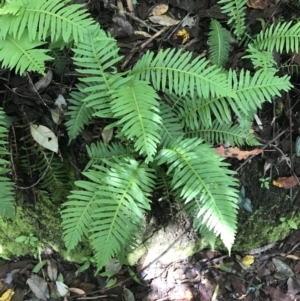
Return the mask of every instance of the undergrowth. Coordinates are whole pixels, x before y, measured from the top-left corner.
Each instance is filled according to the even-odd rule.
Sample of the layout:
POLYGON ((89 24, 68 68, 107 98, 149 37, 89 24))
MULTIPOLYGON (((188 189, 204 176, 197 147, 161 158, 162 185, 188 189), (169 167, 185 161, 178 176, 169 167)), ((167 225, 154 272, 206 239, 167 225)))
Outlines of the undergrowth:
MULTIPOLYGON (((288 75, 280 76, 276 73, 278 68, 272 56, 273 49, 279 52, 298 51, 300 23, 281 23, 269 26, 250 41, 245 58, 251 59, 256 71, 225 69, 229 54, 230 38, 229 32, 216 20, 211 21, 209 36, 209 58, 193 57, 192 53, 178 49, 163 49, 156 53, 151 51, 146 52, 130 71, 117 72, 118 62, 122 61, 116 41, 97 25, 83 6, 60 0, 9 0, 2 4, 0 11, 3 25, 0 29, 0 60, 3 66, 20 73, 33 71, 45 74, 45 62, 55 59, 55 63, 62 66, 61 58, 63 53, 57 49, 72 49, 72 59, 77 72, 81 75, 74 91, 69 95, 68 120, 66 124, 70 142, 78 137, 93 118, 113 120, 105 129, 114 129, 114 142, 109 144, 99 141, 86 147, 90 160, 82 174, 83 179, 75 181, 72 189, 59 159, 54 155, 53 163, 49 161, 49 154, 40 148, 36 150, 41 162, 35 167, 41 174, 50 163, 49 171, 42 184, 44 189, 49 189, 53 198, 62 199, 61 215, 66 247, 70 252, 85 236, 89 239, 94 249, 99 270, 112 257, 121 255, 123 248, 133 242, 143 222, 145 212, 151 209, 151 199, 154 191, 158 188, 163 192, 163 199, 174 198, 193 220, 193 225, 210 244, 214 245, 216 237, 220 237, 229 252, 235 240, 239 192, 239 183, 229 165, 212 147, 216 143, 235 145, 259 145, 251 129, 251 122, 257 109, 266 101, 270 102, 283 91, 288 91, 292 86, 288 75), (57 190, 53 186, 54 182, 63 189, 57 190), (237 123, 232 119, 234 115, 241 122, 237 123)), ((7 124, 4 112, 0 110, 0 132, 1 136, 0 153, 0 189, 5 192, 1 200, 0 215, 12 219, 14 211, 14 186, 9 177, 9 165, 7 147, 7 124)), ((228 25, 239 41, 246 32, 245 19, 246 1, 220 0, 220 4, 224 13, 229 15, 228 25)))

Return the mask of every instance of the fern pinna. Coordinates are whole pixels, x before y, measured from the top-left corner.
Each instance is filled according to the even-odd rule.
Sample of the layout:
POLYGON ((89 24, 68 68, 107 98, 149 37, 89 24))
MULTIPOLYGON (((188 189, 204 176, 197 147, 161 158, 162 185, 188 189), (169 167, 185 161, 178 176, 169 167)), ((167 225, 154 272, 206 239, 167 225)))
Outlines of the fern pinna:
MULTIPOLYGON (((143 214, 151 208, 151 195, 157 187, 166 187, 163 199, 172 197, 180 202, 182 207, 194 221, 194 226, 209 243, 213 244, 218 235, 230 251, 233 244, 236 232, 237 203, 239 193, 238 184, 228 166, 211 145, 215 143, 229 143, 233 145, 258 144, 251 132, 251 122, 256 110, 265 101, 270 101, 281 92, 291 88, 288 76, 280 77, 275 74, 273 64, 266 64, 266 59, 272 50, 294 49, 298 41, 298 27, 287 24, 272 26, 253 40, 248 52, 258 70, 254 72, 228 70, 224 68, 229 55, 229 34, 218 21, 212 21, 210 29, 209 48, 210 59, 194 57, 192 53, 173 49, 165 49, 155 53, 150 51, 144 54, 131 70, 122 73, 117 71, 116 66, 121 59, 116 41, 99 28, 81 5, 68 4, 67 0, 7 0, 0 10, 0 16, 6 20, 0 30, 0 58, 3 66, 14 68, 19 72, 26 70, 44 73, 43 64, 49 59, 48 48, 72 47, 73 59, 76 71, 82 75, 75 91, 70 94, 67 127, 70 140, 75 139, 92 118, 108 118, 113 122, 107 127, 115 130, 114 143, 107 145, 100 141, 87 147, 90 160, 82 174, 85 179, 75 182, 75 187, 69 194, 61 212, 66 246, 70 251, 86 236, 95 250, 99 270, 111 257, 120 255, 123 248, 133 240, 143 221, 143 214), (14 48, 18 44, 18 61, 4 47, 14 48), (255 60, 255 52, 265 50, 264 56, 255 60), (236 125, 232 120, 233 112, 241 123, 236 125), (226 50, 221 53, 222 46, 226 50)), ((247 1, 220 0, 223 12, 229 15, 229 25, 234 27, 234 33, 239 40, 245 31, 245 6, 247 1)))

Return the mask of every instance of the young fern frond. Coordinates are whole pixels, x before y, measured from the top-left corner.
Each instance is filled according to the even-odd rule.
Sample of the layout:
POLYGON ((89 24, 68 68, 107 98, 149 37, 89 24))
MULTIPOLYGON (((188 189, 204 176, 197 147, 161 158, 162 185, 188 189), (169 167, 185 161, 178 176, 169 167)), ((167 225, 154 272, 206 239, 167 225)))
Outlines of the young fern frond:
POLYGON ((178 139, 171 142, 169 146, 159 151, 157 156, 158 164, 167 164, 168 168, 168 174, 172 176, 172 181, 171 185, 174 190, 179 190, 182 203, 184 204, 188 214, 192 217, 195 217, 195 221, 200 221, 218 236, 219 235, 226 247, 230 250, 234 241, 236 231, 237 199, 238 195, 237 184, 237 180, 230 176, 234 173, 225 168, 229 165, 223 162, 223 159, 215 153, 215 150, 202 143, 202 139, 178 139))
POLYGON ((195 137, 199 137, 203 139, 207 143, 212 144, 217 143, 235 145, 241 146, 246 144, 247 145, 255 146, 260 145, 251 131, 251 128, 245 129, 238 125, 234 125, 231 123, 227 124, 223 123, 219 123, 216 119, 209 128, 201 125, 199 129, 191 131, 187 130, 185 133, 187 137, 191 138, 195 137))
POLYGON ((240 40, 246 30, 245 18, 246 14, 247 13, 245 13, 247 0, 218 0, 218 3, 221 4, 221 8, 222 12, 228 15, 229 19, 227 23, 228 25, 232 25, 234 27, 234 31, 233 32, 236 36, 238 40, 240 40))
POLYGON ((15 39, 20 39, 24 32, 28 32, 29 41, 33 41, 37 39, 44 42, 49 35, 52 42, 62 37, 63 41, 67 43, 71 40, 75 40, 75 43, 85 40, 85 34, 90 25, 95 23, 87 11, 84 6, 79 4, 67 5, 60 0, 9 0, 6 4, 0 11, 0 13, 2 24, 0 32, 0 38, 5 39, 9 33, 15 39))
POLYGON ((10 171, 9 167, 10 163, 6 158, 9 154, 6 147, 8 138, 8 122, 4 112, 0 107, 0 189, 1 193, 0 206, 0 216, 4 218, 9 218, 14 220, 15 216, 14 195, 14 185, 12 181, 6 176, 10 171))
POLYGON ((2 61, 2 66, 7 67, 12 69, 15 68, 17 73, 21 74, 25 71, 35 71, 41 74, 44 74, 45 68, 44 64, 46 60, 50 60, 53 58, 45 54, 50 50, 38 48, 46 43, 35 40, 29 41, 28 32, 24 32, 23 35, 16 39, 9 35, 7 36, 5 40, 0 40, 0 61, 2 61))
POLYGON ((119 119, 111 126, 122 126, 119 135, 123 135, 129 140, 134 139, 134 147, 137 152, 146 157, 146 163, 152 161, 157 149, 157 146, 160 142, 160 136, 162 121, 159 108, 158 96, 154 89, 145 82, 143 81, 135 80, 122 85, 111 93, 112 100, 111 103, 111 108, 114 118, 119 119))
MULTIPOLYGON (((95 111, 93 107, 87 107, 89 101, 84 100, 92 93, 87 93, 74 91, 70 94, 70 98, 67 100, 72 104, 68 106, 68 112, 65 113, 66 116, 70 116, 70 119, 66 123, 69 139, 70 142, 77 137, 77 135, 81 133, 85 125, 86 125, 90 122, 95 111)), ((77 87, 79 91, 83 91, 88 85, 78 84, 77 87)))
POLYGON ((275 66, 277 65, 274 59, 272 52, 258 50, 251 45, 250 46, 249 44, 248 49, 249 54, 242 57, 245 59, 247 58, 251 60, 255 68, 259 70, 260 69, 267 73, 267 72, 271 72, 275 74, 277 72, 277 68, 275 66))
POLYGON ((143 80, 147 82, 151 82, 156 90, 167 91, 170 93, 174 93, 179 96, 184 95, 189 92, 193 98, 195 94, 197 94, 202 97, 228 96, 235 97, 235 94, 228 83, 226 75, 221 69, 214 65, 209 65, 211 61, 199 57, 192 59, 192 52, 184 52, 174 49, 168 49, 160 52, 154 57, 154 52, 148 52, 137 62, 132 70, 129 74, 133 75, 135 79, 143 80))
POLYGON ((210 25, 210 29, 208 41, 209 47, 210 58, 213 64, 219 67, 224 67, 224 66, 228 59, 230 46, 230 39, 229 32, 224 28, 222 26, 217 20, 212 20, 210 25))
POLYGON ((280 53, 284 52, 298 52, 300 40, 300 22, 296 22, 293 26, 291 21, 287 23, 283 23, 273 24, 268 28, 262 31, 257 35, 252 44, 253 47, 258 50, 265 50, 269 52, 276 51, 280 53))

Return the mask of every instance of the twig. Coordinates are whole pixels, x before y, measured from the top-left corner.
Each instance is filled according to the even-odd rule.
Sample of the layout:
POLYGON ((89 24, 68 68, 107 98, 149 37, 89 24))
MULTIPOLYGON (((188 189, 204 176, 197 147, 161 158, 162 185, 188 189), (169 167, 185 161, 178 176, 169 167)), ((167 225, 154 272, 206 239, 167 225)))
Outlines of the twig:
POLYGON ((131 59, 134 54, 134 53, 139 52, 143 49, 154 39, 159 36, 166 31, 169 27, 167 26, 163 28, 148 39, 142 44, 138 47, 138 49, 133 48, 127 56, 124 62, 121 66, 121 70, 124 70, 125 67, 131 59))
POLYGON ((131 16, 135 16, 134 8, 131 0, 127 0, 127 6, 129 11, 131 15, 131 16))
MULTIPOLYGON (((268 143, 261 148, 261 149, 265 149, 269 144, 273 142, 281 136, 287 131, 290 129, 288 128, 287 128, 279 134, 268 143)), ((236 169, 236 173, 237 172, 254 157, 257 155, 253 155, 249 157, 236 169)))

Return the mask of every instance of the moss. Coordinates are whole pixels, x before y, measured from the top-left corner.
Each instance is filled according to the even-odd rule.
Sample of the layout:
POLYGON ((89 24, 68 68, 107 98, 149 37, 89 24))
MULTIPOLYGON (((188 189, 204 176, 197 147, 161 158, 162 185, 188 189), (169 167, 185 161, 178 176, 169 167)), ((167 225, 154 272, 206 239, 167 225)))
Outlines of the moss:
POLYGON ((43 194, 42 199, 34 205, 24 204, 17 206, 16 211, 16 217, 15 221, 12 221, 0 218, 0 256, 5 257, 14 258, 30 254, 36 251, 35 247, 24 243, 18 243, 14 240, 20 236, 27 236, 32 235, 38 238, 38 242, 42 243, 51 247, 58 252, 63 257, 71 261, 79 262, 82 257, 91 255, 92 250, 88 243, 83 243, 69 254, 68 254, 63 241, 63 233, 61 225, 61 221, 59 212, 59 208, 56 204, 52 203, 50 199, 43 194))

